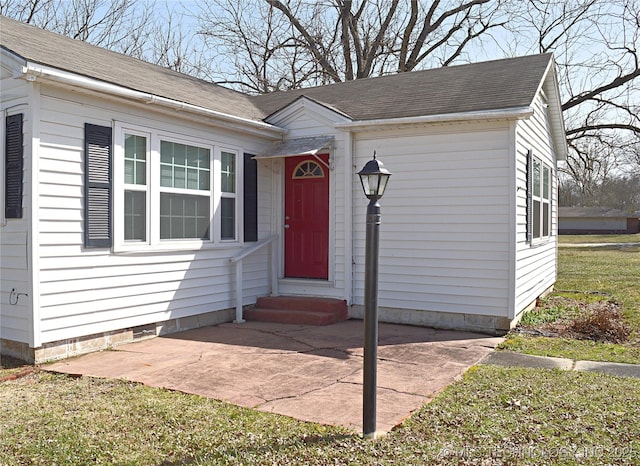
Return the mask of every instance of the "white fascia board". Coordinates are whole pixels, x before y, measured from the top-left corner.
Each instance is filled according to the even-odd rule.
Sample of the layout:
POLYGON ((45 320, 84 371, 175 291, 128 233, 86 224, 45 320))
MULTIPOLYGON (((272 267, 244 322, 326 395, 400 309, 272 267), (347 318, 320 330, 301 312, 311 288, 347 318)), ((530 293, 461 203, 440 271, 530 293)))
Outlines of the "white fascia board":
POLYGON ((41 78, 98 92, 177 110, 213 118, 222 122, 234 124, 236 129, 242 129, 248 132, 257 132, 262 133, 267 132, 279 137, 287 133, 285 129, 269 124, 232 115, 202 107, 143 92, 130 89, 106 82, 90 78, 32 62, 28 62, 22 69, 22 75, 26 80, 31 81, 41 78))
POLYGON ((549 87, 547 90, 547 96, 552 109, 550 120, 552 128, 554 144, 555 144, 557 160, 566 160, 568 152, 568 146, 562 108, 562 104, 556 71, 555 62, 552 57, 549 63, 539 87, 538 92, 540 92, 544 89, 545 85, 549 87))
POLYGON ((401 125, 410 125, 430 123, 439 123, 461 121, 494 120, 513 120, 526 119, 532 116, 535 110, 530 106, 514 108, 484 111, 432 115, 412 117, 383 119, 363 120, 335 124, 335 128, 352 130, 365 129, 381 129, 385 127, 389 127, 401 125))
POLYGON ((21 70, 25 63, 24 59, 9 51, 0 47, 0 62, 2 66, 11 72, 14 76, 19 75, 21 70))

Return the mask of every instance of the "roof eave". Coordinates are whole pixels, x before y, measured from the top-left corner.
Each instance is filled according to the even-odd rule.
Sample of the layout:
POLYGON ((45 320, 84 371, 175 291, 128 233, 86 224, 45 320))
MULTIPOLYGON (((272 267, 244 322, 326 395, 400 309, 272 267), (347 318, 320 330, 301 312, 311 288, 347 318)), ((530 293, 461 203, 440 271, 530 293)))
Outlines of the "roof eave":
POLYGON ((493 120, 515 120, 526 119, 532 116, 535 110, 530 106, 512 108, 480 111, 454 113, 395 118, 364 120, 359 120, 334 124, 336 128, 352 130, 373 129, 379 129, 401 125, 411 125, 433 123, 440 123, 464 121, 493 120))
POLYGON ((288 132, 287 130, 264 122, 244 118, 203 107, 123 87, 118 85, 62 70, 35 62, 27 61, 21 71, 22 77, 30 81, 41 79, 48 82, 70 85, 92 91, 117 97, 129 99, 170 109, 207 117, 217 121, 222 125, 246 132, 279 137, 288 132))
POLYGON ((562 104, 554 59, 551 55, 536 95, 542 90, 545 84, 552 88, 547 92, 553 112, 550 119, 552 130, 557 160, 566 160, 568 152, 568 146, 562 108, 562 104))

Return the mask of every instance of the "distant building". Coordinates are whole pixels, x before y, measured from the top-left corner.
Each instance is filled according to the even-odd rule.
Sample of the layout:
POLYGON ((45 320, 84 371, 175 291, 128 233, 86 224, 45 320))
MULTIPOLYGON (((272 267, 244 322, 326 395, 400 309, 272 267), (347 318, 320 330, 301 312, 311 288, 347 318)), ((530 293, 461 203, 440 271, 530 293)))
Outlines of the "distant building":
POLYGON ((600 207, 559 207, 559 234, 631 234, 640 232, 640 216, 638 212, 634 214, 615 209, 600 207))

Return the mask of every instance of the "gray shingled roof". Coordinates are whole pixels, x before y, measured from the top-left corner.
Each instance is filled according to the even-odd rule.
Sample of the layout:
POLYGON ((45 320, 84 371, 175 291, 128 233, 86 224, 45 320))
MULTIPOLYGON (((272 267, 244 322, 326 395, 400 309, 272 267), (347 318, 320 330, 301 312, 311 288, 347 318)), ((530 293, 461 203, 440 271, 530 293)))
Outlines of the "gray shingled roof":
POLYGON ((2 17, 1 16, 0 39, 1 46, 28 61, 56 68, 142 92, 167 98, 248 119, 261 120, 304 95, 346 115, 355 120, 384 119, 517 108, 530 105, 552 58, 550 54, 537 55, 399 74, 250 97, 241 93, 154 65, 2 17))
POLYGON ((433 69, 340 83, 319 87, 267 94, 254 97, 253 101, 267 114, 272 114, 303 95, 328 105, 348 115, 355 120, 389 119, 396 118, 482 111, 523 107, 531 104, 552 58, 551 53, 433 69))
POLYGON ((113 52, 76 40, 0 16, 0 42, 3 48, 9 50, 26 60, 99 80, 134 90, 203 107, 220 112, 249 119, 260 120, 265 116, 252 104, 247 96, 241 93, 118 53, 113 52))

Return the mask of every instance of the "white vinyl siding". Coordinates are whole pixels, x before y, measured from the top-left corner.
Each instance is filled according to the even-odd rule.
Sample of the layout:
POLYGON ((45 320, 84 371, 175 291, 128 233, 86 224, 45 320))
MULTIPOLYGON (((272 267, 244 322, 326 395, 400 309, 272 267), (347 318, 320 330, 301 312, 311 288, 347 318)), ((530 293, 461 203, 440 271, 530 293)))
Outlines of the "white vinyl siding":
MULTIPOLYGON (((432 125, 413 129, 372 132, 355 135, 355 171, 360 170, 376 150, 377 156, 392 173, 384 195, 380 201, 382 212, 380 240, 379 305, 390 308, 499 316, 505 316, 508 300, 509 236, 511 218, 509 214, 509 128, 507 123, 432 125)), ((360 185, 354 175, 354 246, 355 280, 354 303, 363 304, 364 282, 365 198, 360 185)))
MULTIPOLYGON (((556 165, 545 99, 541 93, 533 102, 534 114, 529 119, 518 121, 516 127, 516 215, 515 292, 511 318, 515 317, 542 293, 554 284, 557 271, 556 257, 557 235, 557 196, 556 165), (549 188, 550 192, 549 207, 550 212, 549 235, 534 239, 531 244, 527 237, 527 186, 526 177, 527 153, 530 149, 533 153, 533 157, 549 168, 550 172, 549 188)), ((543 229, 541 224, 541 234, 543 229)))
POLYGON ((2 155, 0 159, 0 178, 2 185, 0 189, 0 338, 29 344, 33 338, 32 290, 31 285, 29 225, 32 219, 31 204, 31 175, 33 127, 33 86, 25 81, 13 79, 13 56, 0 49, 0 89, 2 89, 2 99, 0 113, 2 155), (22 218, 5 218, 4 154, 5 142, 4 138, 5 116, 23 114, 23 173, 22 218))
MULTIPOLYGON (((227 260, 240 252, 242 245, 239 241, 208 247, 186 246, 182 248, 158 246, 132 252, 115 253, 107 249, 91 250, 83 249, 83 170, 83 127, 86 122, 111 127, 114 121, 125 122, 126 126, 139 129, 136 134, 146 134, 139 128, 149 128, 164 134, 179 134, 185 143, 197 142, 239 154, 246 152, 255 153, 271 141, 192 122, 184 122, 164 113, 153 113, 149 107, 126 106, 121 103, 84 96, 82 104, 76 102, 75 93, 43 87, 40 155, 39 219, 40 240, 39 255, 41 339, 43 343, 201 314, 207 312, 233 308, 235 304, 235 273, 227 260)), ((256 297, 268 294, 270 289, 268 248, 244 259, 244 305, 255 302, 256 297)), ((266 186, 270 186, 270 176, 261 173, 258 180, 260 211, 265 211, 272 202, 266 186)), ((271 229, 270 218, 261 214, 259 218, 259 238, 264 238, 271 229)), ((238 190, 241 186, 241 173, 238 173, 238 190)), ((123 207, 114 213, 123 215, 123 207)), ((124 232, 119 241, 124 244, 124 232)), ((239 209, 243 200, 238 199, 239 209)), ((124 194, 124 183, 120 187, 124 194)))

